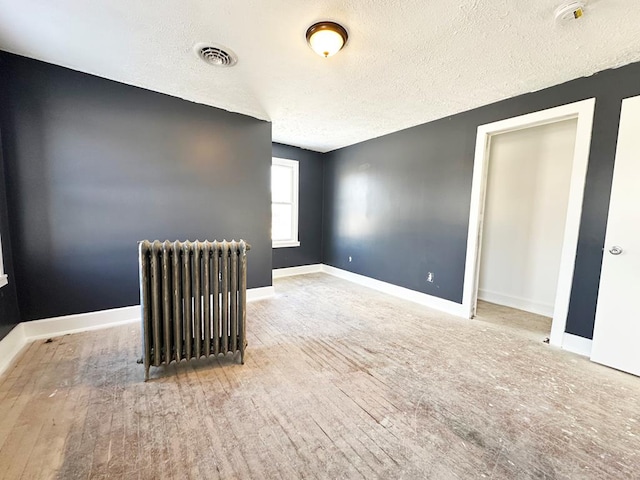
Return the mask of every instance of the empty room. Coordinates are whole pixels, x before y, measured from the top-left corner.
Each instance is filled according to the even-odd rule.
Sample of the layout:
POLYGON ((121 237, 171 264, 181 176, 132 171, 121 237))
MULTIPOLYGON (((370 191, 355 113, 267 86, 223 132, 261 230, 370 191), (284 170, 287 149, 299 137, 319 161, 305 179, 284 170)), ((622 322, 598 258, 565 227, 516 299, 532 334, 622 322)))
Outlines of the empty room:
POLYGON ((233 2, 190 0, 185 2, 0 0, 0 479, 640 479, 640 318, 634 301, 640 290, 640 16, 629 1, 594 0, 378 2, 233 2))

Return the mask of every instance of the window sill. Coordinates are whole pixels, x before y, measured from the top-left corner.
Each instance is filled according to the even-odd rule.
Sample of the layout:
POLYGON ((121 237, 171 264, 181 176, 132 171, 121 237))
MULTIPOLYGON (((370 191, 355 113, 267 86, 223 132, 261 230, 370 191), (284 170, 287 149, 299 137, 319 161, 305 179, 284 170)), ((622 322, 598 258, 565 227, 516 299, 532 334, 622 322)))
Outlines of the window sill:
POLYGON ((297 241, 279 241, 277 242, 273 242, 272 244, 272 248, 278 248, 295 247, 299 247, 301 242, 297 241))
POLYGON ((5 273, 4 275, 0 275, 0 287, 2 287, 8 284, 8 277, 5 273))

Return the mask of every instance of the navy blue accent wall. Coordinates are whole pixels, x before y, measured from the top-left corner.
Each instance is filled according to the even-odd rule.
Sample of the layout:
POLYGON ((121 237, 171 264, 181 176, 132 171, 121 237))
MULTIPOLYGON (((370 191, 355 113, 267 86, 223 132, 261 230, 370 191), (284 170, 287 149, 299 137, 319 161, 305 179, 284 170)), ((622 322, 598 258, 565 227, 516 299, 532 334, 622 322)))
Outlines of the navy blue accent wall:
POLYGON ((291 146, 274 143, 272 151, 274 157, 296 160, 299 162, 299 233, 300 247, 293 247, 277 248, 273 249, 273 268, 279 268, 322 263, 322 214, 323 202, 322 198, 323 192, 323 154, 291 146))
POLYGON ((271 123, 5 53, 0 54, 2 74, 1 124, 11 234, 18 299, 22 321, 139 304, 137 242, 144 239, 244 239, 250 242, 248 288, 271 285, 272 264, 270 195, 271 123))
POLYGON ((596 108, 576 263, 566 332, 588 338, 592 338, 621 103, 622 99, 640 94, 640 64, 636 63, 622 68, 604 71, 595 75, 503 101, 334 151, 325 155, 324 223, 323 228, 323 263, 460 303, 462 299, 464 269, 476 131, 480 125, 589 98, 596 97, 596 108), (426 281, 427 271, 435 274, 433 284, 426 281))

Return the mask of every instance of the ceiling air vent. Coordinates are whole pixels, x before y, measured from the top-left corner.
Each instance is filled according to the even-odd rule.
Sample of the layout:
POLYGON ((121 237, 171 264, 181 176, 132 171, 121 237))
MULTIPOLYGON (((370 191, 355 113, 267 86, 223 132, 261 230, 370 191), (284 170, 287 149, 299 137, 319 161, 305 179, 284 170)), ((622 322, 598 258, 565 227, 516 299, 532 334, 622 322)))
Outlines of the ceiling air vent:
POLYGON ((199 57, 205 62, 211 65, 221 67, 231 67, 237 63, 237 58, 235 54, 228 49, 218 46, 199 44, 195 46, 195 50, 199 57))

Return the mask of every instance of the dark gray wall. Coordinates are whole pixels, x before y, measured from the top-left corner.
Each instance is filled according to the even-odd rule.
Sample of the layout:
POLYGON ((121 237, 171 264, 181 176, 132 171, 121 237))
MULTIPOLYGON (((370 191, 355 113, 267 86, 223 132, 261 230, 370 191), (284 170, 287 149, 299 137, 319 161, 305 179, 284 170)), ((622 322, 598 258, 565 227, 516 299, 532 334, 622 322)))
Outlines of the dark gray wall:
POLYGON ((2 128, 11 236, 15 263, 15 277, 22 320, 28 320, 138 304, 137 241, 144 239, 244 239, 250 242, 248 287, 271 286, 270 194, 271 124, 262 121, 12 55, 2 53, 2 128))
POLYGON ((2 242, 2 252, 5 272, 8 276, 9 280, 8 284, 0 288, 0 339, 2 339, 16 324, 20 322, 20 318, 17 301, 17 295, 15 287, 15 278, 13 266, 13 261, 7 207, 5 183, 4 166, 2 159, 2 145, 0 140, 0 234, 2 242))
POLYGON ((299 233, 300 247, 273 248, 273 268, 279 268, 322 263, 322 214, 323 202, 322 198, 323 192, 323 154, 283 144, 274 143, 272 151, 274 157, 296 160, 299 162, 299 233))
POLYGON ((632 64, 623 68, 605 71, 591 77, 579 79, 541 91, 517 97, 338 150, 325 155, 324 191, 323 263, 460 303, 462 299, 464 268, 476 130, 480 125, 596 96, 596 108, 572 294, 566 332, 588 338, 592 337, 621 102, 623 98, 640 94, 640 64, 632 64), (435 273, 435 283, 426 282, 427 272, 435 273))

